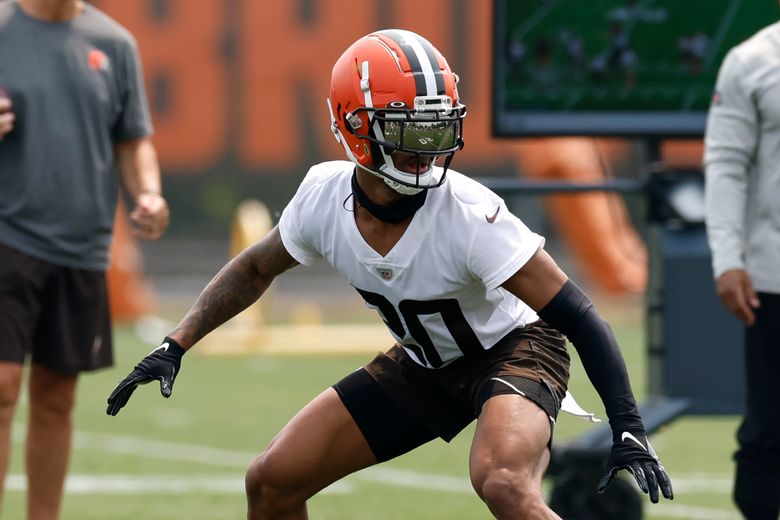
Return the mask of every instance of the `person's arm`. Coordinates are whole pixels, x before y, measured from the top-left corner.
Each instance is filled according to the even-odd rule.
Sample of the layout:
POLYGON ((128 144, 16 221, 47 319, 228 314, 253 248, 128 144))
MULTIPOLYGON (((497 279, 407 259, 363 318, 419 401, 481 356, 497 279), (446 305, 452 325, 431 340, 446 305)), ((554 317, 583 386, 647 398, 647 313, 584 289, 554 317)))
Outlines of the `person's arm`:
POLYGON ((659 486, 665 497, 671 499, 673 495, 669 478, 648 441, 630 384, 626 367, 614 334, 608 324, 598 313, 590 300, 564 273, 545 250, 540 248, 528 262, 501 286, 533 308, 543 320, 567 336, 577 351, 588 376, 604 404, 613 434, 613 445, 606 473, 599 484, 599 491, 603 491, 621 468, 631 472, 642 490, 650 495, 652 501, 657 503, 659 486))
POLYGON ((705 171, 706 229, 712 256, 712 263, 718 296, 725 308, 748 325, 755 321, 754 309, 760 304, 745 266, 744 250, 745 244, 745 217, 748 200, 748 170, 754 159, 759 130, 759 116, 749 86, 745 84, 746 76, 744 65, 736 52, 732 51, 725 59, 719 71, 716 92, 709 110, 705 138, 705 151, 704 155, 705 171))
POLYGON ((277 275, 295 266, 297 262, 284 247, 278 227, 274 227, 268 235, 243 251, 221 269, 200 294, 187 314, 163 341, 161 345, 144 358, 125 379, 120 382, 108 398, 107 414, 116 415, 127 402, 139 384, 145 384, 159 379, 163 397, 170 397, 175 379, 179 372, 182 355, 206 335, 257 301, 270 285, 277 275))
POLYGON ((160 237, 167 228, 169 220, 169 209, 166 201, 162 193, 161 177, 156 152, 150 137, 146 136, 138 138, 119 142, 115 144, 116 165, 124 188, 134 204, 130 214, 130 218, 136 235, 143 239, 155 239, 160 237))
POLYGON ((209 333, 257 301, 278 275, 295 266, 297 262, 284 247, 278 227, 274 227, 264 238, 247 248, 221 269, 200 294, 189 311, 169 336, 176 341, 186 350, 209 333))
POLYGON ((608 324, 603 320, 587 297, 568 278, 544 249, 539 249, 535 255, 514 275, 505 282, 502 286, 534 309, 547 323, 567 336, 577 350, 587 374, 603 402, 613 430, 618 429, 643 429, 629 381, 626 368, 616 340, 608 324))

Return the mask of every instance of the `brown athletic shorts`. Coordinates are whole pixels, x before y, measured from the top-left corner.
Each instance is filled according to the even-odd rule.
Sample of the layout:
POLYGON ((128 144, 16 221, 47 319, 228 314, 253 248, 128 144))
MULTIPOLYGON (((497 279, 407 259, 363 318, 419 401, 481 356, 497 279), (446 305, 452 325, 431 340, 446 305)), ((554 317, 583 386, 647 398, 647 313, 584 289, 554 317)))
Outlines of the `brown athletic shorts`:
POLYGON ((566 391, 569 375, 569 357, 563 335, 539 321, 522 328, 514 330, 491 348, 480 354, 461 358, 439 369, 429 369, 416 364, 398 344, 385 353, 380 353, 363 369, 346 377, 334 386, 379 459, 385 460, 401 454, 436 437, 449 441, 478 416, 485 401, 496 394, 520 393, 541 407, 554 423, 566 391))
POLYGON ((30 256, 0 243, 0 360, 22 364, 29 355, 33 363, 39 363, 53 370, 65 373, 73 373, 111 366, 113 361, 111 330, 105 272, 84 270, 58 266, 30 256))

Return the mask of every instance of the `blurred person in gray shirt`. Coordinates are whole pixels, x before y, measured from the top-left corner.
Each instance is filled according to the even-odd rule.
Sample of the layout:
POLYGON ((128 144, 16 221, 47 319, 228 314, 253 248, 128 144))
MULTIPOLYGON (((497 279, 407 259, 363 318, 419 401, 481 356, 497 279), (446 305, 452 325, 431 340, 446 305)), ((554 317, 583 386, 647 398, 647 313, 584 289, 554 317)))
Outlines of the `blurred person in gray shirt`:
POLYGON ((76 385, 79 373, 112 365, 112 343, 105 275, 120 182, 135 205, 130 217, 139 238, 157 239, 168 225, 168 206, 161 192, 161 180, 155 151, 150 139, 151 125, 135 41, 130 33, 99 10, 78 0, 0 0, 0 493, 8 466, 13 415, 22 385, 24 364, 29 360, 27 433, 25 448, 27 476, 27 519, 34 520, 58 519, 70 451, 76 385))
MULTIPOLYGON (((730 50, 722 63, 709 113, 705 140, 706 204, 706 222, 718 295, 725 308, 745 323, 745 352, 747 383, 746 413, 737 434, 736 472, 734 498, 743 515, 750 520, 777 520, 780 513, 780 380, 778 372, 780 368, 780 21, 763 29, 744 42, 730 50)), ((719 354, 713 345, 713 355, 719 354)))

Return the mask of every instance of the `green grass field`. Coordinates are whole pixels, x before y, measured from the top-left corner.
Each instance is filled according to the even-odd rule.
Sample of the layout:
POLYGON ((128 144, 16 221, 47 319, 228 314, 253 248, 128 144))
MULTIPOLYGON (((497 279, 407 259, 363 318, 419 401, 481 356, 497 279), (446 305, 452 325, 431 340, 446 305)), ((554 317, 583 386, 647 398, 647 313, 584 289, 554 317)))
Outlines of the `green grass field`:
MULTIPOLYGON (((105 399, 115 384, 149 348, 128 328, 118 328, 116 337, 117 365, 112 369, 84 377, 80 383, 73 456, 62 520, 110 519, 114 520, 237 519, 246 517, 242 478, 249 462, 304 403, 330 384, 368 360, 371 355, 243 356, 206 356, 193 353, 186 357, 172 399, 162 400, 157 385, 141 388, 117 418, 105 415, 105 399)), ((470 488, 467 472, 467 454, 473 429, 467 429, 450 444, 438 441, 385 465, 358 473, 335 485, 310 501, 312 519, 417 519, 434 520, 485 519, 491 516, 470 488)), ((655 435, 652 439, 676 485, 676 500, 653 506, 646 499, 646 519, 659 520, 667 518, 721 520, 738 518, 729 496, 736 418, 682 418, 655 435)), ((12 458, 2 519, 24 519, 22 436, 26 405, 23 401, 18 408, 12 458)), ((644 389, 642 329, 634 315, 612 321, 622 343, 638 395, 644 389)), ((603 415, 596 396, 576 362, 571 386, 581 405, 603 415)), ((556 438, 560 443, 592 427, 569 416, 560 418, 556 438)))

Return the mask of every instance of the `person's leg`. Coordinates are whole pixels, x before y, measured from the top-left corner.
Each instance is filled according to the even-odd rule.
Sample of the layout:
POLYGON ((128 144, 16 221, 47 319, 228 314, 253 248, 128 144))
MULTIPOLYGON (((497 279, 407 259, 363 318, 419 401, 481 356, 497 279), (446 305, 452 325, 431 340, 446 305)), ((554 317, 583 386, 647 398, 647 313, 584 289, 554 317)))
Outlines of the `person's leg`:
MULTIPOLYGON (((400 365, 390 364, 384 367, 381 384, 365 369, 352 372, 331 388, 323 392, 299 412, 271 442, 269 446, 252 464, 247 473, 246 483, 250 520, 287 519, 298 520, 307 518, 306 500, 326 486, 347 475, 365 467, 397 457, 422 445, 437 437, 430 429, 419 422, 405 405, 407 401, 398 399, 406 390, 406 380, 399 379, 400 365)), ((389 358, 381 354, 369 366, 375 367, 376 360, 389 358)))
POLYGON ((28 520, 57 520, 63 492, 63 486, 69 460, 72 432, 72 411, 74 406, 77 375, 60 373, 51 370, 39 364, 34 363, 31 368, 28 386, 29 390, 29 407, 28 430, 26 445, 26 466, 28 481, 27 505, 28 509, 28 520))
POLYGON ((70 456, 73 425, 72 414, 75 404, 78 373, 111 365, 111 331, 104 272, 73 269, 50 265, 41 296, 42 306, 33 338, 31 367, 28 385, 29 399, 29 413, 26 446, 26 467, 28 483, 27 503, 29 520, 55 520, 58 516, 63 494, 63 487, 70 456))
POLYGON ((551 424, 548 414, 532 401, 518 394, 493 395, 486 401, 479 416, 475 435, 472 445, 469 462, 472 486, 498 520, 522 519, 526 520, 547 519, 561 519, 544 502, 542 490, 542 479, 550 460, 549 443, 551 435, 551 424))
POLYGON ((21 389, 25 359, 32 349, 34 331, 40 315, 43 289, 50 269, 46 264, 0 243, 0 500, 2 497, 3 487, 9 462, 12 425, 15 408, 21 389))
POLYGON ((246 475, 249 520, 296 520, 308 518, 306 506, 306 501, 317 492, 346 475, 376 463, 376 458, 363 435, 334 388, 328 388, 300 411, 271 442, 267 449, 253 461, 246 475))
POLYGON ((756 311, 756 324, 746 329, 745 354, 747 386, 746 413, 737 435, 740 447, 736 455, 737 468, 734 491, 734 500, 746 519, 753 520, 777 520, 780 513, 780 416, 777 412, 776 396, 780 393, 780 380, 777 376, 777 369, 780 365, 780 295, 762 294, 760 296, 761 306, 756 311))
POLYGON ((19 395, 23 376, 23 365, 18 363, 0 361, 0 504, 2 501, 5 477, 7 471, 10 458, 10 449, 13 417, 16 403, 19 395))

